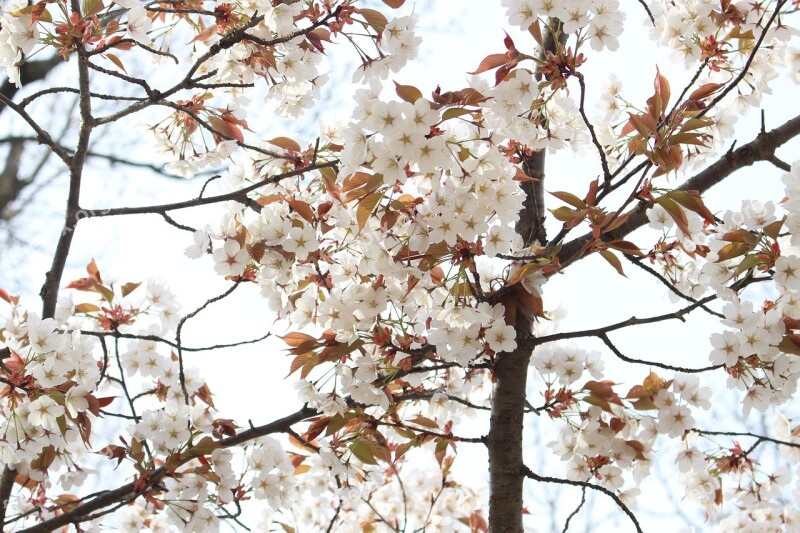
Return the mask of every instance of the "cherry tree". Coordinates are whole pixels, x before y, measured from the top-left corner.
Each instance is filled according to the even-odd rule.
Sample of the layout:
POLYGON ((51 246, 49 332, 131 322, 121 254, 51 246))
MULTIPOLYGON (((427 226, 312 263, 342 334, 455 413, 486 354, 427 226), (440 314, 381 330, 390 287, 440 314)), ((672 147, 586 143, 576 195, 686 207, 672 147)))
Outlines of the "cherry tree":
POLYGON ((25 123, 29 135, 53 153, 69 180, 63 226, 41 289, 40 307, 0 288, 3 301, 0 520, 13 531, 98 530, 105 524, 126 531, 214 531, 223 523, 289 531, 522 531, 545 511, 524 496, 525 482, 569 489, 567 529, 591 492, 606 500, 630 530, 643 531, 637 505, 654 463, 676 465, 685 500, 720 530, 794 530, 800 523, 793 480, 800 439, 790 406, 800 377, 800 258, 791 252, 800 240, 800 164, 783 161, 775 152, 800 134, 800 116, 782 116, 776 127, 755 132, 736 131, 737 118, 760 103, 780 78, 800 79, 800 49, 794 45, 798 0, 642 0, 622 9, 617 0, 503 0, 508 22, 494 52, 475 59, 469 83, 405 79, 403 70, 421 46, 415 27, 426 14, 396 0, 231 1, 43 0, 13 3, 1 14, 0 61, 10 83, 20 86, 32 57, 57 57, 72 69, 72 85, 43 87, 15 100, 16 91, 0 93, 0 103, 25 123), (186 310, 163 281, 109 280, 99 263, 87 256, 85 274, 67 269, 74 238, 93 218, 135 219, 133 215, 156 215, 185 236, 180 252, 206 266, 207 276, 225 279, 225 290, 186 310), (85 204, 92 140, 121 130, 142 119, 167 173, 198 180, 194 197, 143 206, 85 204), (297 395, 294 410, 274 420, 242 420, 216 409, 208 369, 192 366, 190 354, 252 345, 279 335, 297 395), (563 330, 549 285, 579 274, 581 261, 604 262, 595 284, 641 270, 651 283, 626 280, 626 291, 644 302, 672 296, 670 311, 563 330), (318 106, 329 56, 349 55, 356 61, 354 111, 344 123, 329 125, 308 139, 253 125, 262 105, 294 120, 318 106), (613 65, 624 27, 645 24, 651 38, 691 75, 678 85, 654 63, 636 66, 646 97, 628 96, 618 80, 589 80, 591 62, 613 65), (259 292, 275 316, 271 332, 239 332, 239 341, 193 344, 186 325, 241 291, 259 292), (695 364, 627 352, 617 335, 646 325, 697 321, 702 314, 715 325, 693 349, 695 364), (760 202, 747 190, 731 191, 735 203, 713 205, 706 193, 756 162, 768 163, 756 180, 782 179, 783 196, 760 202), (770 424, 742 431, 707 424, 703 412, 734 397, 742 421, 769 410, 770 424), (76 96, 80 121, 62 141, 36 106, 76 96), (476 447, 488 456, 488 493, 461 481, 457 454, 476 447), (548 159, 565 153, 588 162, 567 191, 548 159), (534 418, 553 435, 546 443, 523 439, 523 427, 534 418), (191 226, 181 216, 214 205, 215 218, 191 226), (525 450, 538 443, 547 469, 525 461, 525 450))

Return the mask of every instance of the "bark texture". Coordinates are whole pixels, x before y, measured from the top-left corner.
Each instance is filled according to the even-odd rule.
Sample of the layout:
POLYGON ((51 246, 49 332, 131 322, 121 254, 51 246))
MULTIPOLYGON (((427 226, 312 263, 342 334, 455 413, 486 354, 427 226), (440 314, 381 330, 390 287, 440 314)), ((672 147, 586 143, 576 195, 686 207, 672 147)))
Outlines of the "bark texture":
MULTIPOLYGON (((526 393, 528 366, 535 342, 532 332, 532 318, 520 310, 516 315, 516 332, 517 348, 513 351, 498 354, 493 373, 495 382, 493 393, 490 429, 487 439, 490 479, 489 528, 492 533, 521 533, 523 529, 522 520, 524 468, 522 457, 523 443, 522 434, 526 393)), ((516 228, 526 248, 537 241, 543 246, 546 242, 544 223, 545 214, 544 191, 545 169, 545 150, 522 156, 523 171, 535 180, 521 184, 526 197, 516 228)), ((544 48, 539 54, 542 59, 548 51, 555 54, 559 41, 563 42, 563 36, 558 30, 560 22, 556 20, 550 23, 557 30, 557 35, 547 32, 544 36, 544 48)))

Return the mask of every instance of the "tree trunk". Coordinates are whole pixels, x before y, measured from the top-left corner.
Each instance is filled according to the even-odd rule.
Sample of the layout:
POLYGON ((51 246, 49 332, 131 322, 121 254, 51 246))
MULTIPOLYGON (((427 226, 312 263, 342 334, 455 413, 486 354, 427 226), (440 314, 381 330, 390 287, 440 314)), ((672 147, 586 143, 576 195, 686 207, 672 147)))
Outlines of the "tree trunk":
MULTIPOLYGON (((487 438, 490 480, 489 529, 492 533, 522 533, 523 483, 524 479, 522 455, 523 445, 522 433, 526 395, 528 366, 535 343, 532 331, 532 318, 526 313, 518 311, 515 324, 517 347, 513 352, 506 352, 498 354, 493 373, 495 382, 493 392, 489 434, 487 438)), ((522 170, 536 181, 523 182, 522 189, 527 195, 516 228, 526 248, 538 240, 541 245, 547 244, 544 226, 545 207, 544 202, 545 150, 528 155, 522 154, 522 170)), ((563 44, 565 36, 560 31, 561 22, 554 18, 550 23, 556 30, 556 36, 547 31, 544 36, 544 49, 540 51, 539 58, 544 58, 547 52, 555 53, 559 42, 563 44)))
POLYGON ((518 347, 513 352, 501 354, 494 368, 495 381, 490 422, 490 430, 487 440, 490 480, 489 521, 490 531, 494 533, 513 533, 522 532, 522 490, 523 486, 522 435, 528 366, 534 344, 531 332, 531 322, 519 312, 516 328, 518 347))

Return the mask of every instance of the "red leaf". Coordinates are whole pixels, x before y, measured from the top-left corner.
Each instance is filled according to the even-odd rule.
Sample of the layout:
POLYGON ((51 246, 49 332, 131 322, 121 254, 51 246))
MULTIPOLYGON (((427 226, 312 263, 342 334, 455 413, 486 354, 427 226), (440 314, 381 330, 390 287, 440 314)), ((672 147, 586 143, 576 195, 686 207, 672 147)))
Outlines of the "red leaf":
POLYGON ((512 51, 516 51, 516 48, 514 43, 510 36, 506 33, 506 34, 503 41, 505 46, 506 46, 507 50, 512 51))
POLYGON ((7 302, 12 304, 16 303, 18 297, 13 297, 5 290, 1 288, 0 289, 0 298, 1 298, 7 302))
POLYGON ((98 403, 101 408, 110 405, 116 397, 117 396, 112 396, 108 397, 101 397, 97 398, 98 403))
POLYGON ((475 71, 467 73, 473 75, 482 73, 499 67, 509 61, 505 54, 490 54, 482 60, 478 67, 475 71))
POLYGON ((701 100, 713 94, 726 84, 720 83, 708 83, 703 85, 694 91, 690 94, 688 100, 701 100))
POLYGON ((502 82, 506 78, 513 68, 513 64, 509 63, 509 64, 504 65, 497 70, 495 74, 495 86, 502 82))

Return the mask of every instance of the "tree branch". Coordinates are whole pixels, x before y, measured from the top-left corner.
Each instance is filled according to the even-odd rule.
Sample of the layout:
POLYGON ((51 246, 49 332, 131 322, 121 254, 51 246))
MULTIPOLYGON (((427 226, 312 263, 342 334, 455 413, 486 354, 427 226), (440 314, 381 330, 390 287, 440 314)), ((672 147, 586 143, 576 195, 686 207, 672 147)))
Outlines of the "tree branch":
POLYGON ((94 209, 88 211, 88 218, 97 217, 144 214, 162 214, 170 211, 223 202, 233 200, 242 203, 246 203, 248 193, 267 185, 277 183, 284 179, 301 175, 307 172, 324 168, 337 166, 338 161, 330 161, 330 162, 314 164, 295 170, 272 176, 234 192, 202 198, 202 197, 175 203, 138 207, 94 209))
MULTIPOLYGON (((95 498, 68 511, 34 526, 24 529, 19 533, 48 533, 66 525, 78 523, 87 519, 90 515, 107 507, 129 499, 138 494, 145 492, 137 492, 132 482, 110 491, 100 492, 95 498)), ((295 413, 267 424, 246 430, 232 437, 219 441, 221 448, 229 448, 274 433, 285 432, 293 425, 306 419, 319 414, 315 409, 304 407, 295 413)), ((151 490, 168 472, 163 466, 150 471, 145 491, 151 490)), ((190 456, 181 459, 180 466, 196 458, 190 456)))
POLYGON ((614 501, 631 520, 638 533, 643 533, 637 518, 626 504, 621 500, 619 496, 610 490, 602 486, 587 482, 539 475, 530 470, 526 465, 523 465, 523 474, 527 477, 534 480, 542 482, 569 485, 579 487, 588 488, 599 491, 611 497, 614 501))
MULTIPOLYGON (((800 134, 800 116, 796 116, 775 129, 765 133, 759 133, 754 140, 723 156, 716 162, 683 183, 678 189, 685 191, 695 191, 702 193, 721 182, 736 171, 760 161, 769 161, 776 149, 800 134)), ((605 234, 604 240, 611 241, 620 239, 647 223, 646 209, 652 206, 642 201, 638 206, 628 212, 629 218, 614 231, 605 234)), ((595 238, 590 234, 586 234, 564 244, 558 254, 560 263, 571 262, 582 258, 581 251, 595 238)))

